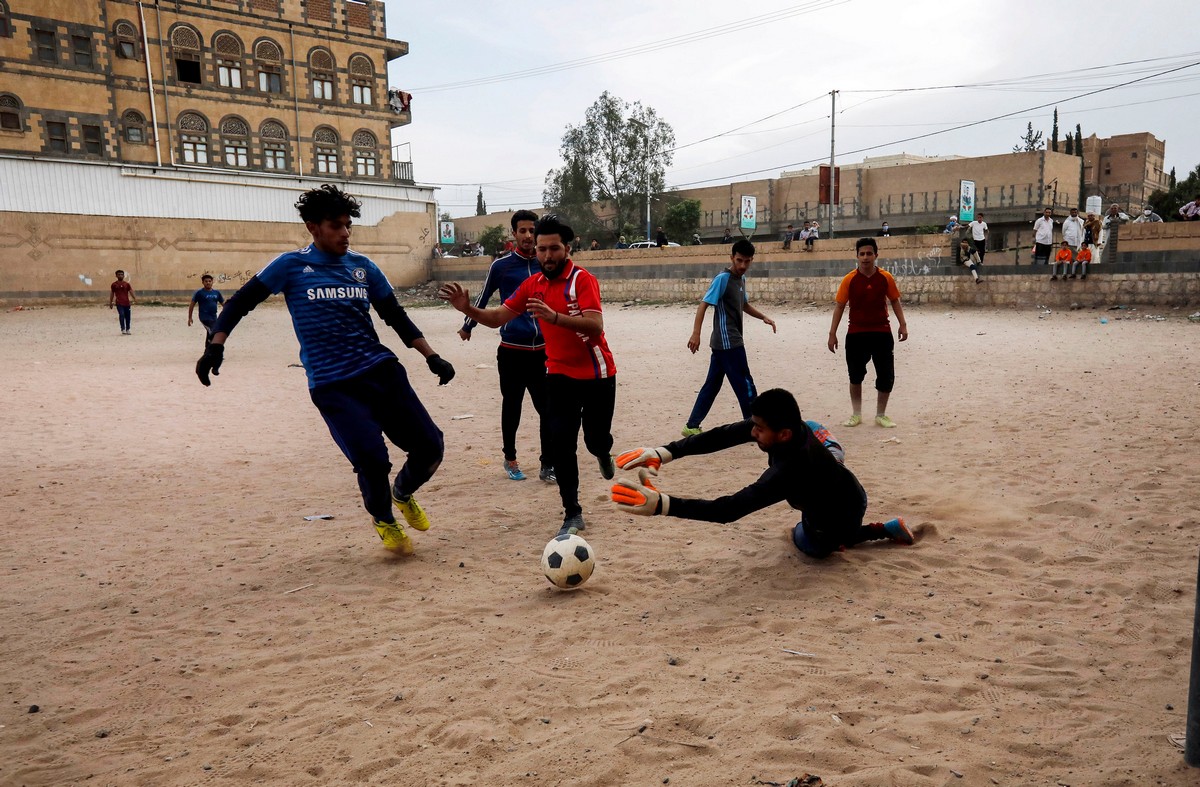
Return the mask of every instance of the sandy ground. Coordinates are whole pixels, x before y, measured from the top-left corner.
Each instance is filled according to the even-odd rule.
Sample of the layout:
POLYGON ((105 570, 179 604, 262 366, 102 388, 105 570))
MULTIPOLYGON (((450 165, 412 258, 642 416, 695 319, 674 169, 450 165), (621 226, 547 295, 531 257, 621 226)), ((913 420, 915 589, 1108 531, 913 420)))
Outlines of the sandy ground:
MULTIPOLYGON (((4 416, 0 503, 0 783, 7 785, 393 784, 418 785, 755 785, 816 773, 829 785, 1194 785, 1200 778, 1167 739, 1184 729, 1197 556, 1200 382, 1192 358, 1200 332, 1181 312, 1057 313, 908 309, 912 339, 899 347, 894 429, 836 427, 849 414, 843 357, 825 349, 829 309, 764 305, 780 332, 749 322, 750 363, 760 390, 779 385, 795 391, 806 416, 830 424, 871 497, 869 519, 902 514, 919 533, 917 545, 867 544, 818 563, 798 554, 784 538, 798 515, 781 504, 730 526, 620 515, 608 502, 608 487, 585 455, 581 493, 600 567, 580 591, 557 592, 541 576, 537 559, 561 516, 556 490, 535 480, 511 483, 501 473, 494 337, 482 329, 469 345, 456 339, 457 315, 446 309, 414 309, 415 320, 460 373, 446 389, 391 335, 447 441, 446 463, 419 496, 435 524, 407 560, 383 551, 362 509, 353 476, 309 401, 286 311, 263 306, 232 335, 223 374, 206 390, 191 372, 203 340, 179 308, 134 307, 132 337, 119 336, 115 314, 103 308, 53 308, 0 314, 0 403, 4 416)), ((663 444, 679 434, 708 358, 685 351, 693 308, 609 306, 607 332, 619 366, 616 448, 663 444)), ((669 465, 660 487, 684 496, 717 496, 757 478, 765 457, 752 446, 669 465)), ((535 427, 530 407, 519 438, 527 468, 535 466, 535 427)), ((726 389, 707 425, 736 419, 736 402, 726 389)))

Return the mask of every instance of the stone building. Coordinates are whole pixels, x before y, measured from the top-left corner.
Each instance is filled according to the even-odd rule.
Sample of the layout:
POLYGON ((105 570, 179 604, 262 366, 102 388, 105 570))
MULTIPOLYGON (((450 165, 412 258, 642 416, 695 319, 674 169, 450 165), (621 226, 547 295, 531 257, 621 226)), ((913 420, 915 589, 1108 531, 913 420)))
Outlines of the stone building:
POLYGON ((1083 177, 1088 194, 1096 194, 1104 197, 1106 203, 1118 203, 1128 210, 1135 211, 1143 205, 1154 191, 1168 189, 1168 175, 1163 170, 1165 158, 1165 142, 1146 132, 1099 138, 1094 134, 1083 140, 1083 177))
MULTIPOLYGON (((0 0, 0 172, 7 185, 0 199, 0 243, 12 260, 41 258, 65 245, 54 240, 55 228, 71 224, 88 236, 83 242, 115 257, 147 257, 140 284, 167 292, 191 286, 171 268, 180 262, 175 235, 183 231, 212 239, 241 235, 223 222, 263 222, 253 236, 277 244, 274 253, 304 241, 302 225, 273 204, 289 206, 300 191, 333 181, 368 204, 354 243, 364 236, 386 251, 393 281, 406 284, 423 278, 430 252, 426 240, 436 219, 432 189, 415 185, 411 162, 393 160, 391 130, 411 123, 410 95, 388 86, 388 63, 408 53, 408 43, 387 37, 382 0, 172 0, 155 3, 132 0, 0 0), (80 216, 117 216, 121 222, 79 221, 80 216), (387 237, 370 238, 385 223, 387 237), (119 223, 121 239, 111 236, 119 223)), ((234 271, 260 267, 273 255, 251 242, 229 251, 222 264, 234 271)), ((0 264, 0 294, 29 291, 7 264, 0 264)), ((48 291, 69 294, 68 282, 47 282, 48 291)), ((71 260, 70 271, 84 262, 71 260)))

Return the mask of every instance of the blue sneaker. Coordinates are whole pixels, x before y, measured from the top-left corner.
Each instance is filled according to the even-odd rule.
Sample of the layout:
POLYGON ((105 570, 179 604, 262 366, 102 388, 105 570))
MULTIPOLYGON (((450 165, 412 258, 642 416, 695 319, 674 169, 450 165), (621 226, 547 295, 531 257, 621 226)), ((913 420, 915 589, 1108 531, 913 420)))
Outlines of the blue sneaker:
POLYGON ((913 534, 907 527, 902 517, 897 517, 883 523, 883 529, 887 534, 889 539, 895 542, 910 545, 914 544, 915 540, 913 534))
POLYGON ((525 475, 520 468, 518 462, 515 460, 504 460, 504 468, 507 475, 510 480, 518 481, 527 479, 525 475))

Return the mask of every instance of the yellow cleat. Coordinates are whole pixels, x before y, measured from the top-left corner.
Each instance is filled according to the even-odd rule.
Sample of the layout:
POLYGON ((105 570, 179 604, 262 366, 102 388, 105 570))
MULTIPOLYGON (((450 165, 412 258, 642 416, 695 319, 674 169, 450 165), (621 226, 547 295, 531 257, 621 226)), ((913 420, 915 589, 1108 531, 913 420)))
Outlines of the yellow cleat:
POLYGON ((382 523, 375 520, 374 526, 382 541, 385 548, 402 555, 411 555, 414 551, 413 543, 403 527, 397 522, 382 523))
POLYGON ((431 523, 420 504, 410 494, 405 501, 397 497, 393 490, 393 500, 409 526, 419 531, 425 532, 431 527, 431 523))

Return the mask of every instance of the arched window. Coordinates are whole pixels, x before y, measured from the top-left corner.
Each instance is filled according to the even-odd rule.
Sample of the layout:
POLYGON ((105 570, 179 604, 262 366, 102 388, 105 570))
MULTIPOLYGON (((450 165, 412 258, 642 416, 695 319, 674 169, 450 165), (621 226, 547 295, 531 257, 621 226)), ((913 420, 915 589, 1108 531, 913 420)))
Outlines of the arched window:
POLYGON ((6 3, 0 0, 0 36, 5 38, 12 37, 13 33, 10 18, 10 12, 6 3))
POLYGON ((352 137, 355 160, 355 170, 357 175, 371 177, 376 176, 378 171, 378 146, 376 138, 369 130, 358 130, 352 137))
POLYGON ((178 25, 171 31, 171 40, 172 56, 175 63, 176 79, 179 83, 198 85, 202 83, 200 58, 201 54, 201 38, 195 29, 186 25, 178 25))
POLYGON ((139 59, 138 36, 136 27, 130 21, 122 20, 116 23, 113 28, 114 42, 114 49, 118 57, 125 59, 139 59))
POLYGON ((135 110, 128 110, 122 114, 122 123, 124 140, 129 143, 138 144, 144 144, 147 142, 146 123, 144 116, 139 112, 135 110))
POLYGON ((24 132, 24 128, 22 106, 20 100, 12 94, 0 94, 0 130, 24 132))
POLYGON ((334 101, 334 75, 335 64, 332 56, 327 50, 315 50, 310 57, 310 69, 313 100, 324 101, 334 101))
POLYGON ((279 121, 269 120, 263 123, 260 129, 259 135, 261 139, 263 154, 263 169, 273 171, 285 171, 289 169, 287 160, 288 152, 288 136, 286 128, 279 121))
POLYGON ((354 104, 372 105, 373 90, 375 75, 374 68, 370 59, 363 55, 354 55, 349 62, 352 100, 354 104))
POLYGON ((220 86, 228 88, 238 89, 242 88, 242 62, 243 48, 241 43, 234 35, 227 33, 217 34, 212 45, 216 55, 217 73, 220 86))
POLYGON ((278 45, 269 40, 260 40, 255 47, 255 56, 258 73, 259 90, 264 93, 279 94, 283 92, 282 68, 282 53, 278 45))
POLYGON ((189 164, 202 164, 207 165, 209 161, 208 150, 208 138, 209 128, 207 120, 197 113, 187 112, 180 115, 178 122, 180 145, 183 162, 189 164))
POLYGON ((329 127, 319 127, 314 132, 313 138, 314 142, 314 150, 317 172, 323 174, 338 174, 340 170, 338 162, 338 156, 339 142, 337 133, 329 127))
POLYGON ((222 120, 220 126, 221 142, 225 164, 230 167, 238 167, 243 168, 249 166, 249 128, 246 122, 240 118, 231 116, 222 120))

